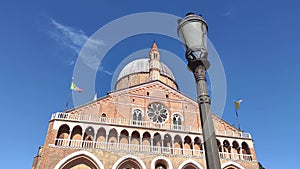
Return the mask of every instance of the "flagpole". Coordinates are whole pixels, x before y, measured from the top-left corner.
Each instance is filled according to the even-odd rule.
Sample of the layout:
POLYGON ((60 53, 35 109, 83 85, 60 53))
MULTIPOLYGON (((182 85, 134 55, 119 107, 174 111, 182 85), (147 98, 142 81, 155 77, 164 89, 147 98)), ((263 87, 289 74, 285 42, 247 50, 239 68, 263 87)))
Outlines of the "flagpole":
POLYGON ((74 82, 74 78, 72 76, 72 80, 70 88, 70 92, 68 93, 68 97, 66 102, 66 106, 64 111, 66 111, 68 108, 69 103, 71 96, 72 91, 76 91, 80 93, 80 92, 84 91, 82 89, 76 86, 74 82))
POLYGON ((238 110, 236 108, 235 110, 236 116, 238 124, 238 129, 241 130, 240 127, 240 122, 238 114, 238 110))
POLYGON ((68 95, 65 107, 64 112, 68 109, 68 107, 69 103, 72 90, 74 77, 72 77, 71 84, 70 90, 71 89, 69 93, 68 91, 68 95))
POLYGON ((68 97, 66 103, 66 105, 64 111, 65 112, 68 108, 69 103, 71 94, 72 91, 71 91, 69 92, 68 93, 68 97))

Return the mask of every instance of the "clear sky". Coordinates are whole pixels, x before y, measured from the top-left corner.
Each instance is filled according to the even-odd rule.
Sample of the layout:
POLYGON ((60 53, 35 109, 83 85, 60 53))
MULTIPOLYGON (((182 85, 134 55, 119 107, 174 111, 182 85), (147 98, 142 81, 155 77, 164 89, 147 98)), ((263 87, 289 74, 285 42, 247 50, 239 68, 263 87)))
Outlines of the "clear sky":
MULTIPOLYGON (((299 110, 300 62, 299 52, 300 46, 300 4, 297 0, 255 1, 227 0, 220 1, 186 0, 162 0, 143 1, 139 0, 121 1, 114 0, 106 1, 99 0, 79 1, 46 1, 42 0, 32 1, 14 1, 0 2, 0 18, 1 22, 0 41, 0 75, 1 79, 0 88, 1 122, 2 134, 1 138, 2 152, 0 156, 2 168, 30 168, 39 146, 43 144, 51 114, 64 109, 74 68, 78 53, 87 39, 103 26, 118 18, 131 14, 145 12, 157 12, 170 14, 183 17, 188 12, 192 11, 203 16, 209 24, 209 38, 218 52, 225 70, 227 85, 226 103, 222 118, 237 126, 232 101, 241 97, 244 101, 241 106, 240 112, 241 129, 252 133, 258 159, 267 169, 298 168, 299 163, 300 141, 299 126, 300 114, 299 110)), ((159 48, 172 52, 184 58, 184 51, 180 44, 173 39, 157 34, 142 34, 127 38, 116 44, 105 56, 98 70, 95 83, 97 92, 99 97, 103 96, 110 90, 113 73, 124 58, 136 51, 150 47, 153 40, 157 42, 159 48)), ((177 81, 179 87, 183 88, 189 83, 177 81)), ((152 20, 148 20, 158 27, 161 25, 152 20)), ((99 45, 105 46, 106 41, 100 41, 99 45)))

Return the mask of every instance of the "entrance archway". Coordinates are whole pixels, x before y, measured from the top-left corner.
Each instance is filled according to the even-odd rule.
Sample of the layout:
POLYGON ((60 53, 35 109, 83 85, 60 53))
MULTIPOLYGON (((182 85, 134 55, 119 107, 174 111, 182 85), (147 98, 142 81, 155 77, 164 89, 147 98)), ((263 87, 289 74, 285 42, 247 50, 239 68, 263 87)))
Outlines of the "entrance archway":
POLYGON ((86 151, 78 151, 67 156, 63 159, 56 165, 54 169, 104 169, 104 167, 103 165, 97 157, 91 153, 86 151))

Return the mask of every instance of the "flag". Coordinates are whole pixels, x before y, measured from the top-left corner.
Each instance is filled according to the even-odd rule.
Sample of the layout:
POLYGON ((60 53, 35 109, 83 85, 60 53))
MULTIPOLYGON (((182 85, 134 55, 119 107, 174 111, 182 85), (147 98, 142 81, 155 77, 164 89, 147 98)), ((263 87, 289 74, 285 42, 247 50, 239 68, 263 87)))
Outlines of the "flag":
POLYGON ((78 92, 82 92, 83 90, 75 85, 76 84, 72 81, 70 88, 70 89, 78 92))
POLYGON ((239 101, 234 101, 236 111, 237 110, 241 109, 240 108, 240 103, 244 101, 242 100, 237 100, 239 101))

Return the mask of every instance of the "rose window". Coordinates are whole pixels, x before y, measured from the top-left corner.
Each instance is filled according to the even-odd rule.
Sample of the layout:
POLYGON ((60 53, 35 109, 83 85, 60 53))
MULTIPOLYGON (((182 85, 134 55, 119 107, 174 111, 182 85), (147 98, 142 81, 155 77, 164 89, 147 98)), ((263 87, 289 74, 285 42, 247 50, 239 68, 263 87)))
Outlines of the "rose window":
POLYGON ((167 120, 168 116, 168 111, 167 109, 163 104, 155 102, 156 103, 152 103, 148 106, 147 110, 147 114, 149 118, 150 118, 153 123, 163 123, 167 120))

